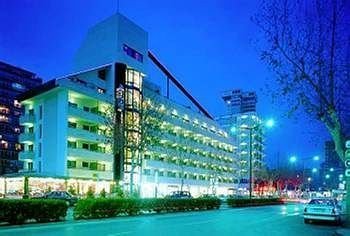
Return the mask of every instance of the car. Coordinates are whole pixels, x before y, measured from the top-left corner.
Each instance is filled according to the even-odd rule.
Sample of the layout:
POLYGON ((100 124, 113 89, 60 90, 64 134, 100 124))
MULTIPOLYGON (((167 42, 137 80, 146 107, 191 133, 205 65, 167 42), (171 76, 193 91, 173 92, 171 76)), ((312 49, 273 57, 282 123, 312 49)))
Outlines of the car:
POLYGON ((175 191, 171 193, 168 197, 168 198, 175 199, 191 199, 192 197, 189 191, 175 191))
POLYGON ((310 223, 310 221, 332 221, 339 224, 344 220, 345 216, 345 210, 337 200, 338 199, 332 198, 314 198, 310 200, 310 202, 305 206, 304 211, 304 222, 306 223, 310 223))
POLYGON ((48 199, 65 200, 68 205, 72 206, 76 204, 78 200, 77 197, 76 197, 72 195, 66 191, 53 191, 44 195, 43 198, 48 199))

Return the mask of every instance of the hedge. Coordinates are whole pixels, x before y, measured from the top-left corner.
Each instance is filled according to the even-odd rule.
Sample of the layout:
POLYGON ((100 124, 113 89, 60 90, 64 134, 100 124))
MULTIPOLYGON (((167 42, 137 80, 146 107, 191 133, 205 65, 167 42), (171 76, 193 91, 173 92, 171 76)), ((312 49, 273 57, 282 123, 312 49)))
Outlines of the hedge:
POLYGON ((66 216, 67 211, 68 207, 65 201, 59 200, 37 199, 22 199, 16 200, 0 199, 0 222, 7 222, 10 224, 22 224, 28 220, 34 220, 37 222, 43 222, 58 221, 66 216))
POLYGON ((135 215, 147 212, 151 213, 154 212, 158 213, 165 212, 175 212, 184 211, 203 210, 218 209, 220 206, 220 200, 216 198, 207 198, 185 199, 159 199, 155 198, 141 199, 125 198, 127 199, 109 198, 100 198, 96 199, 83 199, 79 200, 74 210, 74 219, 85 219, 100 218, 115 217, 119 215, 135 215))
POLYGON ((228 198, 227 201, 228 206, 233 207, 237 207, 254 206, 273 205, 279 204, 283 204, 283 201, 279 198, 255 198, 251 199, 243 198, 228 198))

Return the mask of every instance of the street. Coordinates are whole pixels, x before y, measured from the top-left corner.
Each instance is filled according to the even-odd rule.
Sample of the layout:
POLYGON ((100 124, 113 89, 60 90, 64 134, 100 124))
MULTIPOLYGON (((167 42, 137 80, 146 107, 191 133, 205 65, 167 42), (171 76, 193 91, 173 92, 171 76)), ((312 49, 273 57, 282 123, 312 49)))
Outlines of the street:
POLYGON ((284 205, 244 208, 224 209, 209 211, 138 216, 134 217, 122 217, 109 219, 82 221, 70 221, 55 223, 35 225, 12 226, 0 228, 0 235, 12 236, 23 235, 29 235, 42 236, 46 235, 55 236, 72 236, 105 235, 109 236, 126 235, 179 235, 183 236, 188 235, 194 236, 199 235, 203 236, 208 235, 270 235, 297 235, 301 236, 314 235, 336 235, 335 231, 341 227, 330 224, 311 224, 305 225, 302 217, 303 205, 299 204, 288 204, 284 205))

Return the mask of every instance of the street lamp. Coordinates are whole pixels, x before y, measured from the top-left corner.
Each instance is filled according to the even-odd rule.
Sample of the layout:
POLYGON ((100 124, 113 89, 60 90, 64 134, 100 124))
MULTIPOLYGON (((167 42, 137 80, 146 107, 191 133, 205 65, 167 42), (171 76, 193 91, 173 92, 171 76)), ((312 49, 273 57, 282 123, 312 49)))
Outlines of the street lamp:
POLYGON ((330 175, 328 174, 326 174, 325 178, 328 179, 330 178, 330 175))
POLYGON ((297 161, 297 157, 295 156, 291 156, 289 159, 289 160, 291 163, 295 163, 297 161))
POLYGON ((317 172, 317 168, 312 168, 312 173, 316 173, 317 172))
MULTIPOLYGON (((266 123, 263 122, 251 127, 249 126, 241 126, 238 128, 242 129, 250 131, 249 132, 249 175, 249 198, 251 201, 252 197, 253 181, 252 174, 253 170, 252 165, 252 161, 253 137, 253 131, 257 130, 262 126, 264 126, 268 128, 272 128, 273 127, 275 123, 273 119, 269 119, 264 122, 266 123)), ((232 134, 237 132, 237 128, 233 126, 230 130, 232 134)))

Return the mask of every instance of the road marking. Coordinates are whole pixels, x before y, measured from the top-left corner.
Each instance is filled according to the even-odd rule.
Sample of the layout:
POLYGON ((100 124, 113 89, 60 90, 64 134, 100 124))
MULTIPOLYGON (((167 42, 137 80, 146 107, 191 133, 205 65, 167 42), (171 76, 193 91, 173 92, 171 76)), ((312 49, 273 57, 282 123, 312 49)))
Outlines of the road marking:
POLYGON ((110 236, 125 235, 130 234, 134 231, 124 231, 126 232, 121 232, 117 233, 109 234, 106 236, 110 236))

